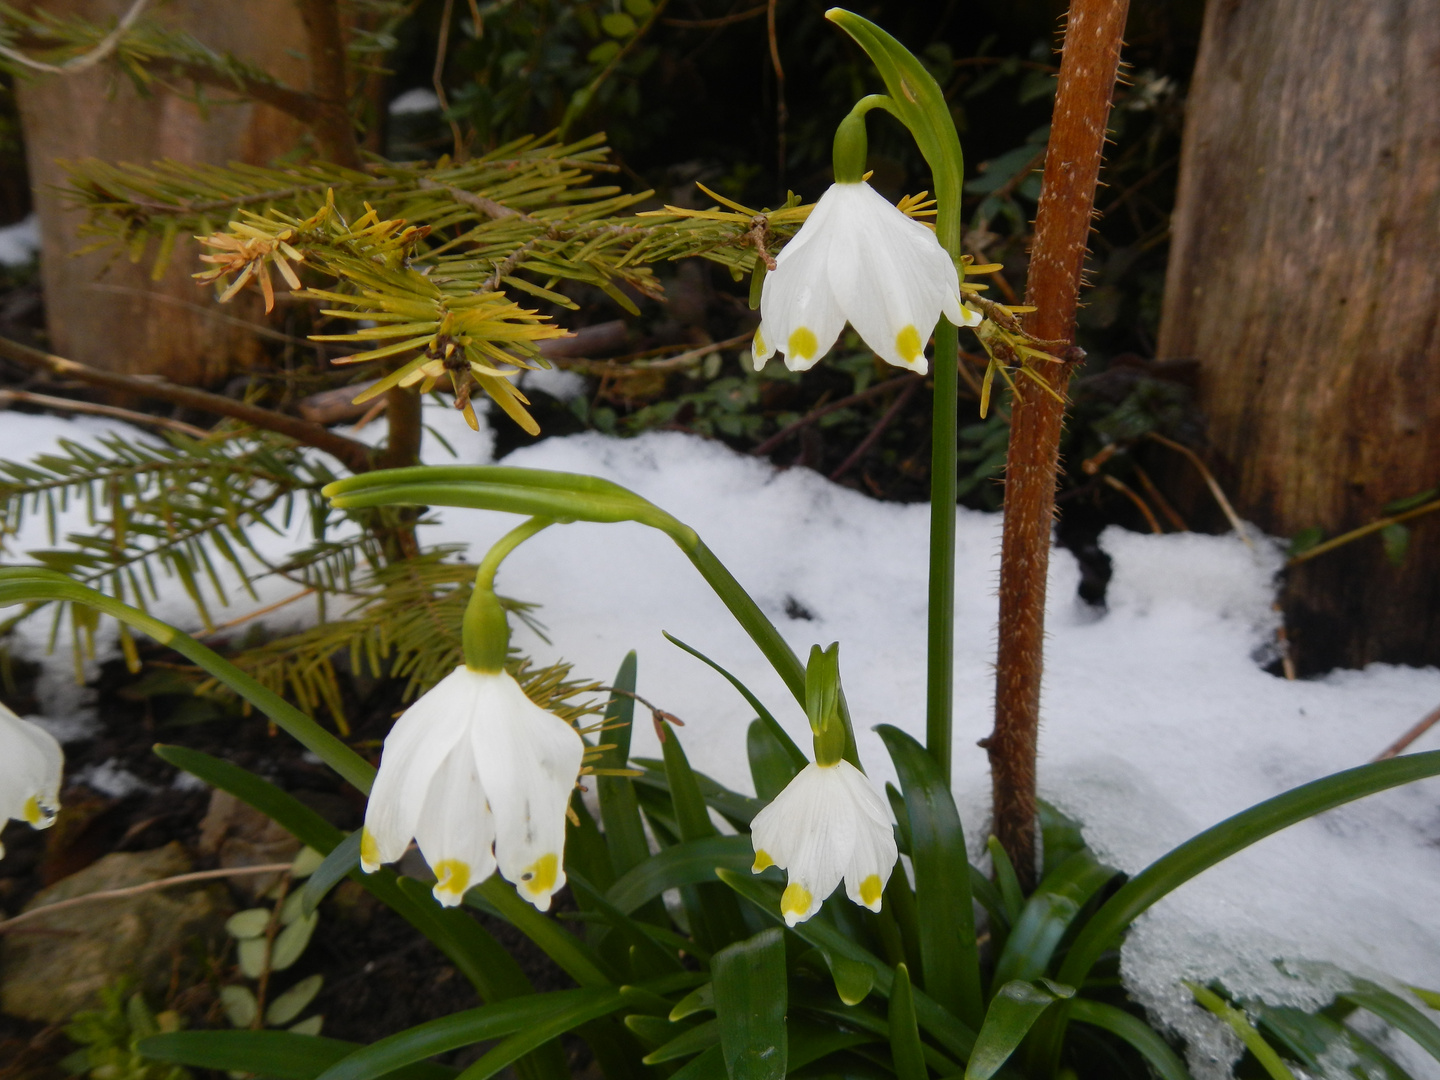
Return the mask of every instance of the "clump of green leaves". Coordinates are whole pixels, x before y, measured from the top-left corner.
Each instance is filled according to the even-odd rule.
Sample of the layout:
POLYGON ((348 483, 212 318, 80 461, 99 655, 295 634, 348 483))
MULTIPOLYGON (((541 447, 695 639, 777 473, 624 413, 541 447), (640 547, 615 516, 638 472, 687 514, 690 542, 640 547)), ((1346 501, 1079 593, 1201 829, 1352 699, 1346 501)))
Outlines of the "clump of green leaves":
POLYGON ((191 1075, 185 1068, 149 1059, 136 1049, 140 1040, 180 1030, 183 1026, 182 1016, 172 1011, 152 1012, 142 992, 133 988, 133 980, 125 977, 100 990, 101 1008, 78 1012, 64 1030, 67 1037, 80 1047, 61 1062, 72 1075, 84 1075, 93 1080, 190 1080, 191 1075))

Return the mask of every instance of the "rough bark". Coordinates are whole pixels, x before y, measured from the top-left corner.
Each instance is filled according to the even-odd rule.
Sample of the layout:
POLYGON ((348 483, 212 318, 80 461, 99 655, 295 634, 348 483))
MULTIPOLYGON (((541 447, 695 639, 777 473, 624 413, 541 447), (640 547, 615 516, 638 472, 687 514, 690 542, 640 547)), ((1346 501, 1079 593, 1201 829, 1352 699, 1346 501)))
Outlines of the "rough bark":
MULTIPOLYGON (((994 832, 1009 856, 1023 885, 1033 885, 1036 869, 1036 762, 1043 660, 1045 597, 1061 428, 1070 366, 1045 364, 1041 371, 1054 395, 1027 379, 1017 378, 1006 472, 999 601, 995 729, 985 742, 992 770, 994 832)), ((1045 163, 1025 302, 1039 309, 1027 319, 1026 330, 1042 339, 1073 341, 1075 314, 1128 0, 1074 0, 1068 15, 1050 140, 1045 163)))
MULTIPOLYGON (((134 266, 121 256, 104 272, 110 256, 104 252, 73 258, 79 214, 67 207, 57 187, 66 181, 56 159, 96 158, 142 162, 165 157, 222 164, 236 160, 263 164, 294 146, 304 129, 295 120, 265 105, 223 103, 235 95, 214 89, 208 120, 196 107, 160 88, 146 99, 110 65, 104 64, 76 76, 31 76, 18 81, 18 97, 42 239, 42 274, 51 349, 93 366, 129 373, 156 373, 182 384, 214 384, 258 355, 258 346, 250 332, 219 317, 211 299, 190 279, 199 253, 193 240, 178 241, 169 270, 159 282, 151 282, 149 261, 134 266)), ((243 5, 206 0, 174 0, 160 13, 214 48, 246 57, 295 87, 306 87, 305 33, 292 0, 248 0, 243 5)), ((129 5, 128 0, 45 0, 46 11, 101 21, 118 17, 129 5)), ((223 314, 260 319, 260 308, 253 295, 241 295, 223 314)))
MULTIPOLYGON (((1161 357, 1198 357, 1200 405, 1207 414, 1214 460, 1240 513, 1281 537, 1318 525, 1332 536, 1378 517, 1385 503, 1440 484, 1440 277, 1434 272, 1440 229, 1440 7, 1431 0, 1211 0, 1190 96, 1159 349, 1161 357)), ((1317 558, 1290 573, 1284 600, 1290 640, 1301 672, 1372 662, 1440 663, 1440 519, 1415 520, 1410 555, 1401 569, 1389 565, 1375 536, 1317 558)))

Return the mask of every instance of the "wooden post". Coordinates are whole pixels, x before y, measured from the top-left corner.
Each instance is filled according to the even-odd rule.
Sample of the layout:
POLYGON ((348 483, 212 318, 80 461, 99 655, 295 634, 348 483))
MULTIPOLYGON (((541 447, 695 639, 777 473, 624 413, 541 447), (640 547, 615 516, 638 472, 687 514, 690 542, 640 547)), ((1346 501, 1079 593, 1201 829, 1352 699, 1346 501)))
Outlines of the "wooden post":
MULTIPOLYGON (((1431 0, 1211 0, 1190 94, 1159 347, 1161 357, 1199 359, 1199 405, 1208 418, 1214 463, 1240 514, 1282 538, 1317 526, 1333 536, 1377 518, 1385 504, 1440 484, 1440 189, 1440 97, 1435 90, 1440 41, 1440 7, 1431 0)), ((1402 568, 1391 566, 1376 535, 1318 557, 1290 573, 1284 599, 1290 641, 1301 673, 1373 662, 1440 664, 1440 519, 1413 520, 1410 550, 1402 568)), ((1193 509, 1205 509, 1206 496, 1195 491, 1193 509)))

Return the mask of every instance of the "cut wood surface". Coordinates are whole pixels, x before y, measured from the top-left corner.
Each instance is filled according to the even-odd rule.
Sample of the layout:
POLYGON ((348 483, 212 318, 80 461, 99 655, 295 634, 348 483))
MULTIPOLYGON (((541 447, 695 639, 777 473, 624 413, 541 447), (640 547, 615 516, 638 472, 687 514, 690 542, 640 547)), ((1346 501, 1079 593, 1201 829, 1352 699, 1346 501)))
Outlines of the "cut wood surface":
MULTIPOLYGON (((1430 0, 1211 0, 1191 91, 1159 347, 1161 358, 1198 358, 1200 406, 1208 417, 1213 461, 1240 514, 1282 538, 1316 526, 1331 537, 1382 516, 1385 504, 1440 484, 1440 195, 1440 5, 1430 0)), ((1372 662, 1440 663, 1440 520, 1416 520, 1408 557, 1400 569, 1388 563, 1375 536, 1339 548, 1292 570, 1284 602, 1290 635, 1301 673, 1372 662)), ((1209 498, 1197 489, 1182 512, 1203 515, 1209 498)))

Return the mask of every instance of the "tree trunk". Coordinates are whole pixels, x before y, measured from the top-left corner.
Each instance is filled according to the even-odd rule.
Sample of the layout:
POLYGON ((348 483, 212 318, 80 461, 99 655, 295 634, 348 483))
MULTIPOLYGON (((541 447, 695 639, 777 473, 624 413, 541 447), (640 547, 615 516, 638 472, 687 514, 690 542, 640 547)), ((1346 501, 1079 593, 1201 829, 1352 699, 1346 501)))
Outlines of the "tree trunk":
MULTIPOLYGON (((74 231, 82 218, 55 188, 67 179, 57 161, 89 158, 145 164, 157 158, 224 164, 233 161, 264 164, 295 146, 304 128, 268 106, 226 102, 235 96, 210 88, 208 117, 187 101, 158 87, 147 99, 109 62, 68 77, 36 75, 18 80, 18 98, 42 239, 42 277, 51 350, 65 356, 115 372, 160 374, 183 385, 214 384, 259 353, 255 335, 232 320, 261 318, 257 298, 248 293, 219 309, 189 276, 200 268, 197 243, 187 238, 177 243, 170 267, 159 282, 149 280, 153 250, 137 265, 108 251, 76 257, 70 253, 83 245, 74 231)), ((211 48, 245 57, 298 89, 307 87, 304 31, 293 0, 246 0, 245 4, 212 0, 177 0, 160 9, 172 24, 190 32, 211 48)), ((130 7, 130 0, 45 0, 45 10, 57 15, 78 15, 97 22, 112 21, 130 7)))
MULTIPOLYGON (((1331 537, 1380 517, 1385 504, 1440 484, 1440 143, 1440 3, 1421 0, 1210 0, 1190 97, 1159 348, 1162 357, 1200 360, 1199 403, 1207 416, 1214 460, 1240 513, 1282 538, 1316 526, 1331 537)), ((1408 559, 1393 567, 1373 535, 1292 569, 1283 599, 1289 632, 1301 672, 1380 661, 1440 664, 1440 519, 1415 519, 1408 559)))

